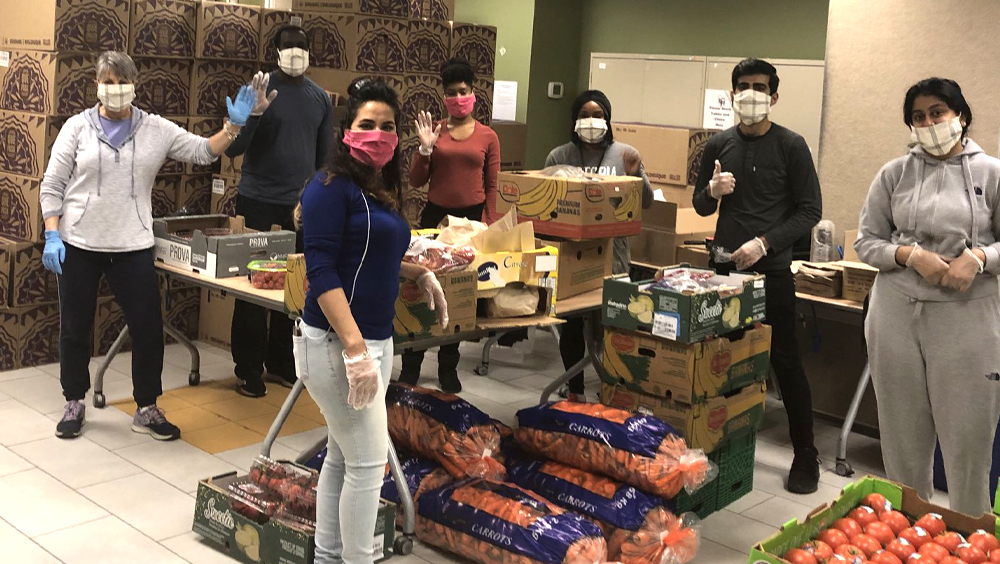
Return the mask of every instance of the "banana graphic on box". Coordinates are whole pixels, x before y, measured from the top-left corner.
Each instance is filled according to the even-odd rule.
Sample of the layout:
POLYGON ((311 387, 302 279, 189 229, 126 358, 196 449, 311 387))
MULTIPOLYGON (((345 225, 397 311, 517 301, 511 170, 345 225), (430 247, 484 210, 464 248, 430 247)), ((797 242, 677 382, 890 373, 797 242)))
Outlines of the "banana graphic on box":
POLYGON ((725 425, 721 425, 717 430, 710 430, 709 419, 709 411, 703 406, 699 408, 702 411, 701 416, 694 419, 691 439, 688 443, 688 448, 699 448, 708 451, 714 448, 723 438, 725 429, 725 425))
POLYGON ((616 220, 620 222, 631 221, 637 217, 641 203, 640 190, 633 189, 615 210, 614 215, 616 220))
POLYGON ((425 329, 419 319, 413 315, 409 308, 404 304, 402 305, 397 303, 393 325, 396 333, 404 336, 412 334, 419 334, 423 333, 425 329))
POLYGON ((545 178, 535 188, 526 193, 521 194, 516 205, 518 212, 521 216, 546 220, 551 219, 553 213, 556 209, 559 201, 566 199, 568 192, 568 183, 565 179, 545 178))
POLYGON ((604 352, 604 366, 610 375, 617 378, 620 378, 626 382, 633 382, 633 376, 628 368, 621 359, 618 352, 612 343, 612 334, 609 333, 605 343, 604 352))

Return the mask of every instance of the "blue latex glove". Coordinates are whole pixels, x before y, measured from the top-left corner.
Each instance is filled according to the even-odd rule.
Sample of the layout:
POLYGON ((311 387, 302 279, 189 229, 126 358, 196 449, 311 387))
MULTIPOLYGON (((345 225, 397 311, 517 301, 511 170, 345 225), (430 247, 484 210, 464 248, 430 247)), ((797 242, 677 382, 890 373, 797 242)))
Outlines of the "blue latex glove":
POLYGON ((234 125, 241 127, 245 125, 250 114, 256 105, 257 99, 256 93, 248 86, 244 84, 239 91, 234 102, 230 97, 226 98, 229 120, 234 125))
POLYGON ((63 275, 61 266, 65 259, 65 246, 59 235, 59 232, 55 230, 46 230, 44 233, 45 242, 42 259, 43 265, 46 269, 59 275, 63 275))

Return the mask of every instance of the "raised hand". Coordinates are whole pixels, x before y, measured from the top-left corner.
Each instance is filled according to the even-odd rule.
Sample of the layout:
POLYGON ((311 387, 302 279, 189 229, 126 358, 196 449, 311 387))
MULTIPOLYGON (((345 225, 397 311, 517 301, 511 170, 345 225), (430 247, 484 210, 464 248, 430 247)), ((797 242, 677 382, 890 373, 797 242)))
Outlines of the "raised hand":
POLYGON ((268 93, 270 74, 268 73, 259 72, 252 78, 251 87, 256 96, 256 102, 254 108, 251 113, 252 116, 259 116, 265 112, 278 94, 277 90, 268 93))
POLYGON ((709 192, 712 197, 718 200, 724 196, 734 193, 736 182, 734 175, 729 172, 723 172, 720 161, 716 159, 713 177, 709 184, 709 192))
POLYGON ((428 111, 421 110, 418 115, 415 123, 420 144, 419 151, 426 156, 430 155, 440 134, 441 128, 440 123, 435 126, 431 115, 428 111))

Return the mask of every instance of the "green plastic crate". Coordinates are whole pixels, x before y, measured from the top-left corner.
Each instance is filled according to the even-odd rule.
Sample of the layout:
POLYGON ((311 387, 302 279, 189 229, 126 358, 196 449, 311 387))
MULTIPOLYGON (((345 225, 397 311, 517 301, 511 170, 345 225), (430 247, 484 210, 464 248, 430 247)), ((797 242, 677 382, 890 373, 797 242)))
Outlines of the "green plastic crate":
POLYGON ((753 477, 755 462, 756 432, 733 439, 723 448, 717 451, 718 458, 713 460, 719 467, 719 475, 717 479, 717 498, 716 509, 722 509, 749 493, 753 488, 753 477))
POLYGON ((715 480, 705 485, 692 494, 689 494, 682 490, 671 502, 674 513, 678 515, 689 512, 695 513, 699 518, 703 519, 717 510, 718 492, 718 481, 715 480))

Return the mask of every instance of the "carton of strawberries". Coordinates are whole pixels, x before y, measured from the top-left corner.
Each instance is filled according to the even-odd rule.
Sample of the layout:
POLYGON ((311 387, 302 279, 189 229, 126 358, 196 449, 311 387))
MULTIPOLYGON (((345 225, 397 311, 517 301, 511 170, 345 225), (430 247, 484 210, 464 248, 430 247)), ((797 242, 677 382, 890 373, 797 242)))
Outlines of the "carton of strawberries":
POLYGON ((317 497, 318 473, 310 469, 287 462, 273 460, 260 454, 252 465, 249 476, 249 481, 261 489, 259 497, 281 503, 270 514, 306 527, 315 527, 317 497))

